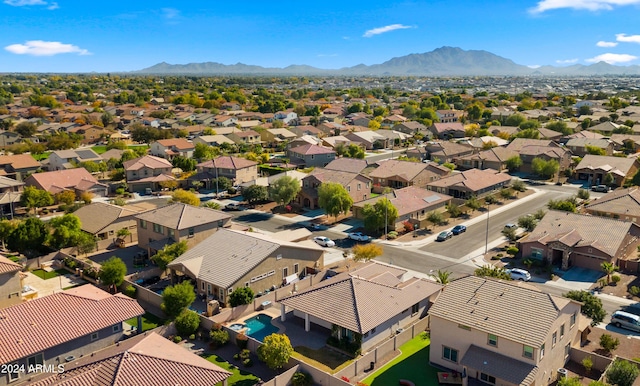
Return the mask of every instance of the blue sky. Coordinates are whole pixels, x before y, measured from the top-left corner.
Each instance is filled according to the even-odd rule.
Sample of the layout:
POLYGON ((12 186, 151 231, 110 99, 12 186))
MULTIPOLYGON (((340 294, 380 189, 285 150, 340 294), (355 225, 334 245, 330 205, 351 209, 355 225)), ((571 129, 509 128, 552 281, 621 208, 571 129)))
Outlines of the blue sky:
POLYGON ((288 1, 178 1, 0 0, 0 72, 112 72, 138 70, 163 61, 173 64, 211 61, 226 64, 244 63, 272 67, 284 67, 291 64, 306 64, 321 68, 334 69, 361 64, 377 64, 398 56, 427 52, 443 46, 459 47, 466 50, 485 50, 512 60, 519 64, 532 66, 547 65, 564 66, 576 63, 589 64, 601 60, 620 65, 640 64, 640 0, 502 0, 496 1, 464 0, 394 1, 362 0, 288 1))

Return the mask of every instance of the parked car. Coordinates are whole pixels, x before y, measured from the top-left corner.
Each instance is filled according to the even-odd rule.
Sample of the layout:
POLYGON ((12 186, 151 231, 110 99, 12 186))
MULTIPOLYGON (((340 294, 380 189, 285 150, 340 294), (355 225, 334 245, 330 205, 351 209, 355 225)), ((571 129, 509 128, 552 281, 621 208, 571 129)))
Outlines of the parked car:
POLYGON ((506 230, 510 229, 514 229, 514 230, 518 228, 519 227, 515 224, 511 223, 507 223, 506 225, 505 223, 504 229, 506 230))
POLYGON ((510 276, 512 280, 528 281, 532 278, 529 272, 525 270, 517 268, 513 268, 513 269, 506 270, 506 271, 510 276))
POLYGON ((611 317, 611 323, 615 325, 616 327, 623 328, 635 331, 640 332, 640 316, 638 315, 622 311, 615 311, 611 317))
POLYGON ((226 211, 227 210, 234 211, 238 211, 245 210, 246 208, 236 203, 230 203, 225 206, 226 211))
POLYGON ((436 240, 439 241, 445 241, 450 238, 453 237, 453 232, 451 231, 443 231, 437 236, 436 240))
POLYGON ((456 225, 452 230, 453 235, 458 235, 467 231, 465 230, 467 229, 465 225, 456 225))
POLYGON ((609 192, 610 188, 606 185, 596 185, 591 187, 591 190, 595 192, 609 192))
POLYGON ((332 240, 326 237, 322 236, 318 236, 313 238, 313 240, 318 244, 324 247, 333 247, 335 246, 335 242, 332 240))
POLYGON ((354 232, 348 234, 348 238, 352 240, 359 241, 370 241, 370 237, 360 232, 354 232))
POLYGON ((307 228, 312 231, 315 231, 324 230, 328 228, 324 225, 313 223, 309 223, 309 225, 307 225, 307 228))

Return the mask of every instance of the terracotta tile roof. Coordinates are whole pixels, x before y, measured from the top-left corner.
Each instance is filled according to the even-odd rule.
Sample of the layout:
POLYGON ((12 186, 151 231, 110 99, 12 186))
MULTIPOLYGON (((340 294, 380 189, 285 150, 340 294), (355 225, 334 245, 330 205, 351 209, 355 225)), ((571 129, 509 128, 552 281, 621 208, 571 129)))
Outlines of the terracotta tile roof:
POLYGON ((125 170, 139 170, 145 167, 153 169, 172 168, 172 164, 167 159, 149 155, 147 155, 142 157, 126 161, 122 164, 125 170))
MULTIPOLYGON (((345 172, 347 171, 330 170, 322 168, 315 168, 307 177, 303 178, 303 180, 312 176, 322 183, 327 182, 331 182, 338 183, 344 186, 346 186, 351 183, 354 179, 358 179, 364 183, 372 182, 370 178, 357 173, 345 172)), ((366 185, 363 189, 366 190, 366 185)))
POLYGON ((150 333, 131 338, 118 344, 99 351, 74 362, 66 364, 64 373, 51 375, 47 374, 37 378, 30 383, 33 386, 101 386, 124 385, 167 386, 183 385, 187 384, 195 386, 209 386, 218 384, 233 374, 155 333, 150 333))
POLYGON ((406 161, 389 159, 389 160, 380 161, 376 164, 379 166, 368 175, 372 178, 378 178, 387 179, 393 177, 399 177, 405 181, 411 181, 415 178, 422 172, 426 170, 430 170, 437 174, 441 174, 450 172, 449 169, 437 165, 406 161))
POLYGON ((472 344, 466 352, 459 364, 466 366, 471 369, 477 370, 486 374, 490 374, 496 378, 505 381, 510 384, 519 385, 531 385, 535 380, 535 378, 540 368, 532 364, 509 357, 493 351, 482 348, 472 344))
POLYGON ((629 234, 635 237, 640 237, 640 227, 631 222, 616 220, 610 218, 550 210, 531 233, 520 241, 521 243, 536 242, 544 245, 554 241, 560 241, 571 247, 589 246, 597 249, 612 257, 617 256, 620 250, 626 246, 626 240, 629 234))
POLYGON ((175 147, 181 150, 193 149, 194 145, 190 142, 183 138, 174 138, 170 139, 158 140, 157 143, 161 144, 164 148, 175 147))
POLYGON ((471 191, 475 192, 502 184, 506 184, 511 180, 511 176, 507 174, 498 172, 492 169, 486 169, 482 170, 476 169, 469 169, 471 170, 464 171, 429 183, 428 186, 439 187, 445 187, 449 188, 456 187, 464 187, 471 191))
POLYGON ((95 185, 100 183, 85 169, 83 168, 70 169, 40 173, 34 173, 25 180, 25 184, 29 186, 34 186, 48 191, 53 188, 55 189, 66 188, 72 188, 87 181, 95 185))
POLYGON ((289 152, 299 154, 306 155, 310 155, 331 154, 336 152, 331 149, 316 145, 310 144, 306 144, 308 145, 303 145, 289 149, 289 152))
POLYGON ((112 295, 92 285, 88 284, 62 292, 36 299, 0 310, 0 363, 7 363, 51 348, 111 326, 118 324, 130 318, 144 314, 144 311, 135 300, 120 294, 112 295))
POLYGON ((233 217, 225 212, 204 207, 198 207, 182 203, 175 203, 136 215, 136 218, 140 219, 172 229, 180 230, 205 224, 215 223, 219 221, 225 221, 233 217))
POLYGON ((392 192, 385 195, 381 195, 371 199, 355 203, 354 206, 359 207, 364 207, 367 203, 372 205, 385 196, 398 211, 398 217, 422 210, 430 210, 429 208, 442 203, 450 201, 452 197, 442 193, 438 193, 414 186, 410 186, 401 189, 397 189, 392 192))
POLYGON ((468 276, 457 280, 451 281, 441 293, 429 311, 430 317, 438 317, 453 323, 465 325, 469 327, 494 334, 502 338, 534 347, 540 347, 545 341, 550 331, 563 309, 572 302, 568 299, 551 295, 540 291, 533 287, 521 285, 517 283, 473 276, 468 276))
POLYGON ((10 165, 15 170, 30 168, 38 168, 41 166, 39 162, 34 159, 30 154, 21 154, 17 155, 6 155, 0 156, 0 165, 10 165))
POLYGON ((384 271, 390 267, 375 263, 371 263, 378 267, 369 267, 362 271, 358 270, 342 273, 298 293, 280 300, 281 304, 308 314, 330 323, 335 324, 361 334, 365 333, 398 315, 415 304, 426 299, 441 289, 441 285, 422 279, 413 278, 403 282, 402 277, 406 271, 400 272, 394 270, 384 271))
POLYGON ((198 167, 209 168, 234 169, 236 170, 254 166, 255 166, 259 163, 242 158, 230 156, 222 156, 212 160, 206 161, 197 165, 198 167))
POLYGON ((437 133, 443 133, 449 131, 460 131, 464 132, 464 126, 459 122, 442 123, 438 122, 439 123, 433 123, 433 126, 437 133))
POLYGON ((4 256, 0 255, 0 274, 4 274, 7 273, 20 271, 22 270, 22 266, 10 260, 4 256))

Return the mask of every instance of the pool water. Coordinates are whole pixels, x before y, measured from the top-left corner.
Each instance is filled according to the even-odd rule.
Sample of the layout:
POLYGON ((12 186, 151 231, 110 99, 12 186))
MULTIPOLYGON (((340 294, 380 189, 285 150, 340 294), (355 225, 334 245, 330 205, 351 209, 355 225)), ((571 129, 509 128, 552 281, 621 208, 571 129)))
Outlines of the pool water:
POLYGON ((272 325, 271 323, 272 317, 268 315, 264 314, 259 314, 255 316, 244 321, 247 328, 247 335, 259 341, 263 341, 266 336, 279 332, 279 328, 272 325))

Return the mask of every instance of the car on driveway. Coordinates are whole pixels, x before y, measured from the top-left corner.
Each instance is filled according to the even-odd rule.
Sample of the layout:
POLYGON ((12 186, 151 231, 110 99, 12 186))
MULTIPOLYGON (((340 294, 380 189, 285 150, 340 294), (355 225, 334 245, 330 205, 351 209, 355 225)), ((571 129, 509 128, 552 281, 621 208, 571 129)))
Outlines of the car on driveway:
POLYGON ((308 229, 312 231, 316 231, 325 230, 328 228, 324 225, 319 224, 315 223, 309 223, 307 226, 308 229))
POLYGON ((360 232, 354 232, 348 234, 348 238, 352 240, 359 241, 370 241, 370 237, 360 232))
POLYGON ((610 191, 609 187, 606 185, 598 185, 590 187, 592 188, 590 189, 595 192, 603 192, 605 193, 610 191))
POLYGON ((514 269, 509 269, 505 271, 510 275, 510 276, 512 280, 528 281, 532 278, 529 272, 525 270, 517 268, 512 268, 514 269))
POLYGON ((453 232, 451 231, 443 231, 437 236, 436 240, 439 241, 445 241, 453 237, 453 232))
POLYGON ((313 238, 314 242, 324 247, 335 247, 335 242, 332 240, 326 237, 322 236, 318 236, 313 238))
POLYGON ((225 206, 225 208, 226 210, 231 211, 241 211, 246 209, 246 208, 236 203, 230 203, 225 206))
POLYGON ((458 235, 467 231, 465 230, 467 229, 465 225, 457 225, 450 231, 454 234, 452 235, 458 235))

